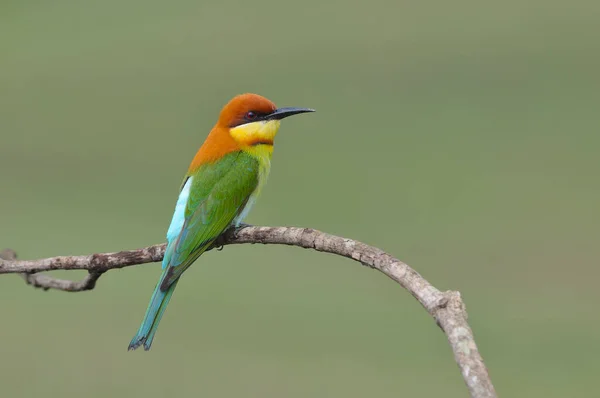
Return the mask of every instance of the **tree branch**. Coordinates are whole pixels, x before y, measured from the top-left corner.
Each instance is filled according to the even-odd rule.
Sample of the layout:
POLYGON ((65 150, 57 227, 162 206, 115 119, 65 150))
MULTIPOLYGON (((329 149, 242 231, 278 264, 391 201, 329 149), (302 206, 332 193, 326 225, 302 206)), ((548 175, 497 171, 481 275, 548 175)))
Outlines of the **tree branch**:
MULTIPOLYGON (((412 294, 434 319, 446 335, 471 396, 475 398, 491 398, 497 396, 482 358, 478 351, 471 329, 467 321, 467 312, 459 292, 451 291, 442 292, 434 287, 418 273, 406 264, 379 249, 354 240, 343 238, 307 228, 283 227, 264 227, 244 226, 237 229, 229 229, 215 243, 211 248, 234 244, 254 243, 290 245, 338 255, 352 259, 381 272, 398 283, 412 294)), ((98 278, 108 270, 145 263, 162 261, 165 245, 161 244, 135 250, 79 256, 68 256, 26 261, 16 261, 14 251, 6 250, 0 253, 0 274, 11 273, 19 273, 23 275, 27 283, 46 290, 50 288, 74 292, 93 289, 98 278), (35 273, 54 270, 75 270, 73 269, 87 270, 90 274, 83 280, 78 282, 56 279, 46 275, 36 275, 35 273)))
MULTIPOLYGON (((89 273, 82 281, 75 281, 59 279, 42 274, 22 273, 20 274, 27 284, 31 285, 36 288, 40 288, 44 290, 55 289, 70 292, 76 292, 88 290, 92 290, 95 286, 96 282, 105 271, 89 271, 89 273)), ((0 252, 0 265, 2 262, 1 260, 8 260, 12 261, 16 260, 16 253, 10 249, 6 249, 0 252)))

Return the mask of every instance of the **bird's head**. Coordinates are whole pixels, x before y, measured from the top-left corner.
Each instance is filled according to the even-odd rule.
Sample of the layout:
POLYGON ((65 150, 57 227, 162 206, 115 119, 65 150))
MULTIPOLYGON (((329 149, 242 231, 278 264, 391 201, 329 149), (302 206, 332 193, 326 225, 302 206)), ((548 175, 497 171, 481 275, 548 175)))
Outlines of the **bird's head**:
POLYGON ((256 94, 243 94, 235 97, 222 109, 218 123, 220 127, 228 130, 232 138, 241 146, 253 146, 261 144, 272 145, 275 137, 279 129, 281 119, 297 114, 309 112, 314 112, 314 109, 289 107, 283 108, 277 108, 274 103, 267 99, 256 94))

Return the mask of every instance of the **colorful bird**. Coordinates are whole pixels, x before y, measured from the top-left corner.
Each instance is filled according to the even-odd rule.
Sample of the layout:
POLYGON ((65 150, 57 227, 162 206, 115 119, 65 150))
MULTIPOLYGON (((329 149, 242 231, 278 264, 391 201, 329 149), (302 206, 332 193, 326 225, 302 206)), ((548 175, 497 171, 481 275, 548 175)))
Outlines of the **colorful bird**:
POLYGON ((163 271, 154 291, 141 326, 129 345, 129 350, 144 346, 145 351, 150 349, 161 318, 183 272, 231 225, 238 226, 249 212, 266 181, 269 173, 274 139, 280 127, 280 120, 293 115, 315 111, 307 108, 277 108, 273 102, 257 94, 243 94, 233 98, 222 110, 218 121, 193 159, 183 181, 173 217, 167 233, 167 246, 162 264, 163 271))

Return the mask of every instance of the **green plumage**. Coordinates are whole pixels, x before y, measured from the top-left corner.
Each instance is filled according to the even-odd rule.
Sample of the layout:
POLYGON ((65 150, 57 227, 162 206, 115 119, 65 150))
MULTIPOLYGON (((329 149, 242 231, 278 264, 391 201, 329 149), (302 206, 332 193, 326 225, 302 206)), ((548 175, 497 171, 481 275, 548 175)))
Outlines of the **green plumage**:
POLYGON ((182 230, 174 244, 170 245, 168 251, 169 260, 168 277, 162 283, 161 288, 164 290, 179 277, 234 220, 237 215, 242 211, 249 198, 257 186, 259 167, 258 161, 246 153, 239 151, 227 155, 216 163, 203 165, 198 170, 186 177, 193 177, 190 193, 185 211, 185 220, 182 230))
POLYGON ((236 151, 226 155, 216 162, 204 164, 186 175, 177 207, 185 203, 184 211, 176 210, 167 236, 168 242, 163 262, 163 272, 154 292, 141 327, 129 345, 129 349, 134 349, 143 344, 147 351, 150 347, 158 324, 180 276, 212 243, 218 236, 232 224, 244 209, 258 186, 262 170, 258 161, 254 156, 242 151, 236 151), (191 180, 188 192, 186 185, 191 180))

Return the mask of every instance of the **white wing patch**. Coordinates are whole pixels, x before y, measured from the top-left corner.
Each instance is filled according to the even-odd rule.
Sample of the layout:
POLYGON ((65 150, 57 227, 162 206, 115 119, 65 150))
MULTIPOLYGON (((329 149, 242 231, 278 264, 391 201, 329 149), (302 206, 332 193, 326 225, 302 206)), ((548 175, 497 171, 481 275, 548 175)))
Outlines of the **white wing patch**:
POLYGON ((256 194, 253 193, 250 197, 246 204, 244 208, 240 213, 234 220, 232 224, 236 227, 237 227, 241 224, 248 214, 253 206, 256 200, 256 194))
POLYGON ((178 198, 172 220, 167 233, 167 240, 170 242, 177 238, 184 224, 185 218, 185 210, 188 200, 193 177, 189 177, 186 182, 181 191, 178 198))

